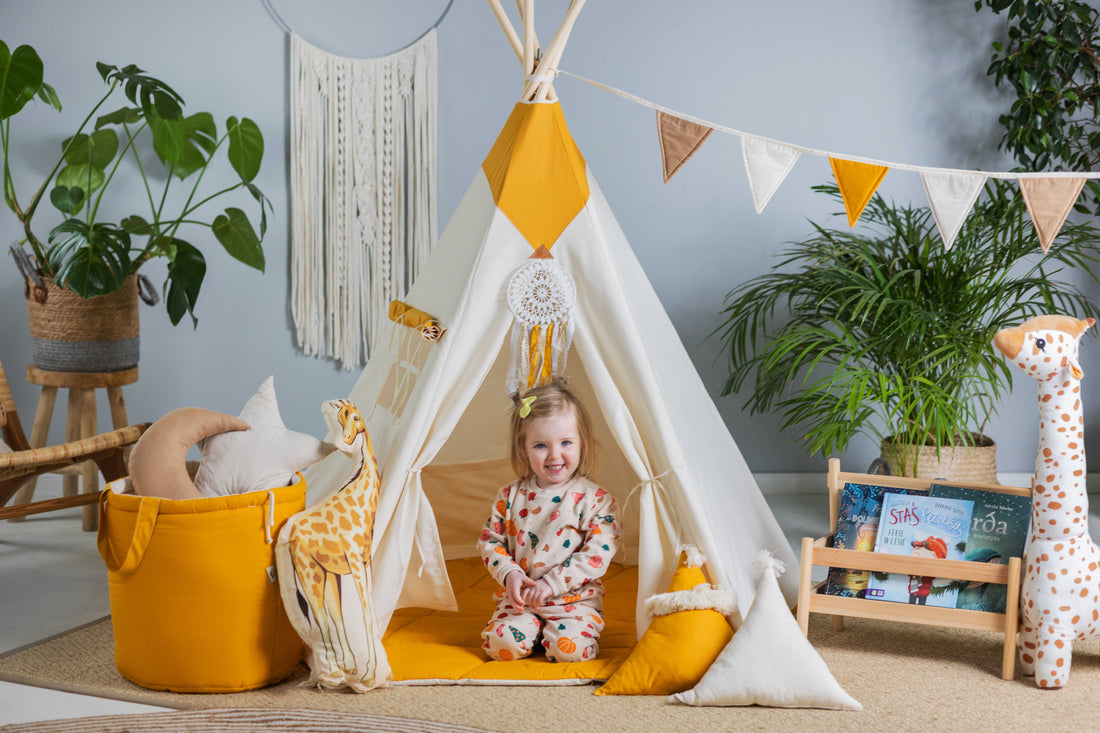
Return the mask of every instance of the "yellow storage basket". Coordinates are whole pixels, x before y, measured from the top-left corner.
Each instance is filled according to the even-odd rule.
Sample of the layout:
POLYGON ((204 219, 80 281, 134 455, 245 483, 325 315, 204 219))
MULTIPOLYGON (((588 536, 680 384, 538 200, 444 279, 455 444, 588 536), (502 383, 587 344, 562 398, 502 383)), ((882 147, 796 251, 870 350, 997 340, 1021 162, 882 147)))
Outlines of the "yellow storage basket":
POLYGON ((306 483, 300 473, 296 483, 285 487, 230 496, 176 501, 121 493, 129 479, 112 482, 101 495, 98 548, 107 566, 117 669, 124 677, 145 688, 184 692, 231 692, 266 686, 289 676, 300 658, 301 642, 285 614, 276 583, 274 548, 279 529, 291 515, 304 510, 306 483))

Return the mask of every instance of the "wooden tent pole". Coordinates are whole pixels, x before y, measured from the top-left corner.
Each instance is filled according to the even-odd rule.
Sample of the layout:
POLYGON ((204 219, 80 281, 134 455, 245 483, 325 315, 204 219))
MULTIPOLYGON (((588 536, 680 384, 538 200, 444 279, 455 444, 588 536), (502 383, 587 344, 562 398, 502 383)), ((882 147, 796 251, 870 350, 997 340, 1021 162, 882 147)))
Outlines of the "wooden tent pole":
MULTIPOLYGON (((570 5, 560 27, 545 52, 535 71, 536 75, 548 74, 552 68, 556 68, 577 17, 585 4, 585 0, 571 0, 570 5)), ((540 101, 548 99, 550 91, 550 85, 537 82, 530 82, 525 86, 523 98, 532 101, 540 101)))
POLYGON ((500 4, 499 0, 487 0, 503 31, 512 48, 521 64, 524 62, 524 50, 521 42, 511 23, 500 4))
MULTIPOLYGON (((535 56, 540 46, 533 20, 534 16, 534 0, 514 0, 521 19, 526 23, 526 19, 530 17, 531 56, 525 60, 524 67, 524 75, 533 74, 536 67, 536 61, 535 56), (525 5, 530 2, 530 11, 528 12, 525 5)), ((551 82, 551 88, 549 94, 550 100, 556 100, 556 96, 551 82)), ((525 41, 526 43, 527 28, 525 25, 525 41)), ((525 57, 527 50, 525 44, 525 57)))
POLYGON ((535 66, 535 51, 537 40, 535 36, 534 15, 534 0, 517 0, 517 8, 520 12, 521 21, 524 27, 523 44, 524 51, 523 66, 525 75, 533 73, 535 66))

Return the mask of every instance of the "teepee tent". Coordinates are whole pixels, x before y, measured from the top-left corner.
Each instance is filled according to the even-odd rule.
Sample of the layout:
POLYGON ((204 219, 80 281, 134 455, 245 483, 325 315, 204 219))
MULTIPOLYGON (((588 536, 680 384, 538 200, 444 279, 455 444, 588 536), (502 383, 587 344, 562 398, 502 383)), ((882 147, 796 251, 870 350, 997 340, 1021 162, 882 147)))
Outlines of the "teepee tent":
MULTIPOLYGON (((795 563, 794 555, 567 128, 548 75, 557 62, 582 0, 574 0, 557 34, 536 67, 530 2, 525 13, 525 43, 521 43, 496 0, 490 0, 526 71, 527 87, 405 300, 408 305, 431 316, 446 332, 437 340, 425 340, 418 331, 394 322, 349 395, 365 415, 383 475, 373 545, 375 608, 383 628, 396 608, 411 606, 449 610, 457 607, 444 561, 476 555, 476 542, 498 488, 511 480, 506 416, 512 402, 506 384, 515 377, 514 354, 535 354, 547 342, 562 352, 545 361, 563 374, 590 411, 602 456, 597 481, 619 499, 626 549, 615 559, 638 566, 638 608, 652 594, 664 591, 676 567, 681 544, 695 544, 706 554, 711 579, 738 592, 740 612, 746 613, 755 593, 750 564, 761 549, 772 551, 784 562, 795 563), (516 272, 534 258, 549 258, 570 275, 575 294, 567 338, 516 337, 508 290, 516 272)), ((307 474, 311 502, 341 486, 352 466, 339 452, 312 467, 307 474)), ((792 575, 784 593, 791 604, 797 593, 792 575)), ((636 614, 639 635, 647 625, 645 613, 636 614)))

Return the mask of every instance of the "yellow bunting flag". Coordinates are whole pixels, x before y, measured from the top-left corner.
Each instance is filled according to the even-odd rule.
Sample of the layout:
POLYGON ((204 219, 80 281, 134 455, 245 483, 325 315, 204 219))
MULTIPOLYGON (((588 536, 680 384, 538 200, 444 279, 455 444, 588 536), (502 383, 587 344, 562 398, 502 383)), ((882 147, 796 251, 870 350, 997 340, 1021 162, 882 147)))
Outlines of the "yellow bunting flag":
POLYGON ((1081 192, 1085 182, 1085 178, 1057 177, 1049 178, 1019 178, 1018 183, 1035 230, 1039 238, 1043 254, 1047 253, 1054 239, 1058 234, 1081 192))
POLYGON ((850 226, 854 226, 865 207, 890 168, 887 167, 830 157, 830 163, 844 202, 850 226))
POLYGON ((663 167, 664 182, 667 183, 694 154, 713 132, 712 128, 658 111, 657 112, 657 127, 663 167))

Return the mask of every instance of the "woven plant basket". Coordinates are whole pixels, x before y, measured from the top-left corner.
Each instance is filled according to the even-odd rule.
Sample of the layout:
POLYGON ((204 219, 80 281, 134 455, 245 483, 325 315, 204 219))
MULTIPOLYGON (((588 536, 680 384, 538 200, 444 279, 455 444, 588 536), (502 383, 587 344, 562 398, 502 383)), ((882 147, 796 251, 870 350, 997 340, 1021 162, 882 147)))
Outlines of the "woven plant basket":
POLYGON ((34 364, 43 370, 74 372, 105 372, 129 369, 137 366, 139 353, 138 275, 131 275, 115 293, 84 299, 67 289, 59 287, 49 277, 43 277, 43 288, 29 288, 28 313, 34 364))
POLYGON ((974 445, 945 446, 940 448, 938 457, 935 446, 898 443, 888 438, 882 441, 880 448, 882 457, 888 464, 895 475, 927 479, 940 479, 961 483, 998 484, 996 470, 996 446, 993 440, 983 435, 973 435, 974 445))

